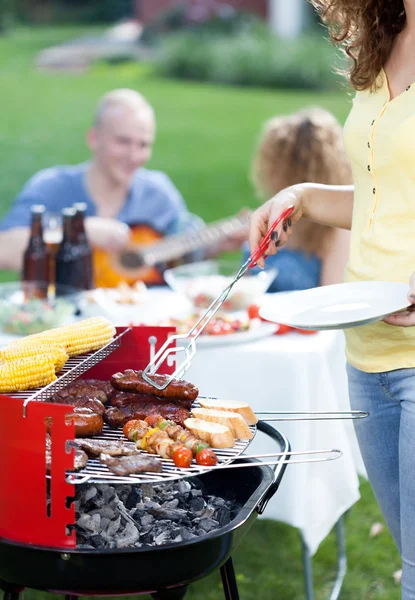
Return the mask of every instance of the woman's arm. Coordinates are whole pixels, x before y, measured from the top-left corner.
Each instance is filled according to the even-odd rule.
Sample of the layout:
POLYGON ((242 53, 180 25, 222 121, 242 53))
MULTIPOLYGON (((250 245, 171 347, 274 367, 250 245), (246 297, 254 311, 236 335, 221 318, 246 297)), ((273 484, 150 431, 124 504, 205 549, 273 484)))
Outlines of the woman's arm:
MULTIPOLYGON (((250 221, 249 241, 251 253, 255 251, 271 225, 283 211, 292 205, 294 209, 289 221, 293 225, 302 218, 325 225, 351 230, 354 190, 353 186, 332 186, 307 183, 293 186, 282 191, 255 211, 251 216, 250 221)), ((286 243, 291 233, 291 227, 286 224, 280 223, 276 229, 276 244, 270 244, 266 254, 275 254, 279 247, 286 243)), ((258 259, 258 265, 263 267, 264 263, 263 259, 258 259)))
POLYGON ((350 241, 350 232, 344 229, 336 229, 334 230, 330 245, 329 243, 322 258, 322 267, 320 279, 320 286, 342 283, 344 279, 344 271, 349 257, 350 241))
POLYGON ((343 229, 350 230, 352 223, 353 202, 354 196, 354 186, 331 186, 319 184, 305 184, 304 198, 303 201, 304 218, 317 223, 343 229))

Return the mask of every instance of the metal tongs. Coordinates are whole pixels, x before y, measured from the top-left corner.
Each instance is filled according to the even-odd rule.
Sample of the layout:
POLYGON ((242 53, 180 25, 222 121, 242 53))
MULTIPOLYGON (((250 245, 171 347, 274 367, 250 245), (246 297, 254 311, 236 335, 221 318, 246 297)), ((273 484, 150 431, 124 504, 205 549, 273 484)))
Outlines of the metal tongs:
POLYGON ((280 222, 287 219, 292 214, 294 207, 290 206, 276 219, 267 232, 259 246, 240 268, 231 282, 211 304, 191 329, 186 334, 175 334, 169 337, 152 359, 142 373, 143 379, 159 390, 163 390, 171 383, 173 379, 181 379, 189 368, 192 360, 196 353, 196 341, 210 321, 221 307, 227 298, 235 284, 243 277, 248 270, 256 266, 257 260, 264 255, 268 247, 273 232, 280 222), (162 383, 156 382, 151 376, 156 374, 159 368, 168 358, 172 354, 177 354, 184 353, 185 358, 172 374, 164 379, 162 383), (187 344, 183 346, 175 346, 176 341, 188 340, 187 344))

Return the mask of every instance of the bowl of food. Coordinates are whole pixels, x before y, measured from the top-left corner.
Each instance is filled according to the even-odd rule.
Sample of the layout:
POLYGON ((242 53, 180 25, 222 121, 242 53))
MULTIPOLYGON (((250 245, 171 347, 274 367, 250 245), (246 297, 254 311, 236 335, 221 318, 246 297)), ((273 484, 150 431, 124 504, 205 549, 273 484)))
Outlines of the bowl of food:
POLYGON ((82 291, 66 286, 57 286, 41 294, 36 293, 40 288, 33 282, 11 282, 0 284, 0 328, 4 333, 18 335, 28 335, 38 333, 47 329, 54 328, 73 321, 79 309, 82 291))
MULTIPOLYGON (((194 307, 200 309, 207 308, 212 302, 226 287, 233 279, 241 265, 234 261, 221 261, 209 260, 189 264, 166 270, 164 274, 165 281, 173 291, 181 293, 192 302, 194 307)), ((249 270, 235 285, 223 305, 222 310, 232 312, 245 310, 265 293, 277 275, 277 269, 269 269, 258 272, 249 270)))

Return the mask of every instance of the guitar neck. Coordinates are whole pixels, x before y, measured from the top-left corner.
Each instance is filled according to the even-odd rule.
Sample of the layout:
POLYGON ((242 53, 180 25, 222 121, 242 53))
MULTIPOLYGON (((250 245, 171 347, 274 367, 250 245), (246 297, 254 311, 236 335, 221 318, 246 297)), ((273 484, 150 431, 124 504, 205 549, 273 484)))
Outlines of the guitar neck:
POLYGON ((248 217, 235 217, 211 224, 198 231, 182 233, 170 236, 154 245, 139 250, 141 258, 147 266, 153 266, 180 258, 187 254, 216 244, 226 240, 231 236, 244 229, 247 223, 248 217))

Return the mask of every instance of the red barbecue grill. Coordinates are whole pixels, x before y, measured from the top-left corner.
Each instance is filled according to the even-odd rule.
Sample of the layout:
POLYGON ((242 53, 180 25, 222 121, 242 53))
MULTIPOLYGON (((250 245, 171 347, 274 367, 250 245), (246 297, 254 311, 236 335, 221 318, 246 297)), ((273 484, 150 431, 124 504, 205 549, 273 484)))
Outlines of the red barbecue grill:
MULTIPOLYGON (((260 420, 252 429, 254 434, 257 428, 276 442, 279 451, 273 468, 256 460, 241 456, 249 442, 237 442, 234 448, 218 451, 219 466, 209 470, 195 465, 189 469, 177 469, 171 461, 163 461, 163 472, 120 477, 113 474, 97 460, 89 460, 85 468, 75 474, 71 472, 74 466, 74 451, 66 452, 66 441, 74 439, 74 424, 65 424, 65 415, 74 410, 72 406, 47 402, 56 392, 79 378, 109 379, 113 373, 130 368, 143 369, 174 329, 165 327, 117 328, 117 336, 110 344, 96 352, 69 360, 57 381, 39 390, 0 397, 0 587, 4 592, 4 600, 17 600, 21 590, 25 588, 63 593, 70 597, 85 595, 152 594, 154 599, 171 600, 183 598, 189 584, 220 568, 226 600, 237 600, 239 596, 231 558, 232 552, 279 487, 290 455, 289 441, 277 430, 260 420), (138 486, 168 484, 185 479, 189 481, 186 494, 193 494, 190 490, 191 485, 198 485, 209 498, 217 498, 220 505, 233 503, 232 515, 219 528, 189 539, 153 546, 103 548, 77 546, 74 500, 78 490, 90 486, 138 486), (47 428, 51 438, 51 467, 48 475, 45 457, 47 428), (246 469, 233 468, 235 464, 245 464, 246 469), (232 464, 223 475, 221 466, 232 464)), ((104 427, 102 439, 122 438, 122 432, 104 427)), ((165 372, 171 373, 174 368, 166 366, 165 372)))

